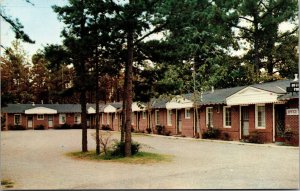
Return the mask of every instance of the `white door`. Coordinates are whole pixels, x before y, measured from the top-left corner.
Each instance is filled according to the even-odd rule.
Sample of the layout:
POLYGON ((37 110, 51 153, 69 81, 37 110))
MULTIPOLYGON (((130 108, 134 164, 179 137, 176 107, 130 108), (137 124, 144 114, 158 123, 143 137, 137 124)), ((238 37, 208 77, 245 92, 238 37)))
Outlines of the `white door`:
POLYGON ((49 128, 53 127, 53 116, 52 115, 48 115, 48 126, 49 128))
POLYGON ((27 128, 33 128, 33 117, 32 116, 28 116, 27 119, 27 128))
POLYGON ((242 107, 242 136, 248 136, 249 134, 249 108, 247 107, 242 107))

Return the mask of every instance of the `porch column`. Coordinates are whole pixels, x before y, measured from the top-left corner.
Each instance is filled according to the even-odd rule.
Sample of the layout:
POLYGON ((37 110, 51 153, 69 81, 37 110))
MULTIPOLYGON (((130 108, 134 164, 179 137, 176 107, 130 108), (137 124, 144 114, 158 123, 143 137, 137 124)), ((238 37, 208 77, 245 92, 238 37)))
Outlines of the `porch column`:
POLYGON ((273 132, 273 139, 272 139, 274 143, 275 141, 275 103, 273 103, 272 106, 272 118, 273 132))

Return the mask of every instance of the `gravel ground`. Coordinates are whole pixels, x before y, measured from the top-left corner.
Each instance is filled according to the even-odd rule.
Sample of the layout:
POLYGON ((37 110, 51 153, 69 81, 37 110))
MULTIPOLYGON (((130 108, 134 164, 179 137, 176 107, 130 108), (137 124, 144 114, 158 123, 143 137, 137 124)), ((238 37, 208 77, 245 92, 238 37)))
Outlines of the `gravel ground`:
MULTIPOLYGON (((1 179, 9 178, 15 182, 14 189, 98 189, 143 188, 147 189, 154 188, 211 189, 295 189, 299 188, 299 147, 286 147, 262 145, 253 145, 230 142, 196 140, 192 139, 137 135, 133 136, 133 140, 144 144, 143 150, 159 153, 174 155, 173 161, 151 164, 124 164, 118 163, 75 160, 65 156, 66 152, 81 150, 81 130, 54 130, 38 131, 28 130, 26 131, 9 131, 1 132, 1 179)), ((94 150, 95 142, 91 135, 95 130, 89 130, 89 149, 94 150)), ((115 138, 120 134, 114 133, 115 138)))

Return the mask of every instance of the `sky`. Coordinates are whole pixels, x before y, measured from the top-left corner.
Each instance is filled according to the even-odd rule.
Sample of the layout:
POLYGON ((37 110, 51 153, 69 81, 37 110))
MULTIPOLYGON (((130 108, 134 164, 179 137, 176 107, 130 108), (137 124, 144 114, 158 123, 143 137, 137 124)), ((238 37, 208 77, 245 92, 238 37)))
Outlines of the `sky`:
MULTIPOLYGON (((22 44, 25 50, 30 57, 39 49, 43 49, 41 48, 48 43, 50 44, 54 43, 59 45, 63 39, 59 37, 64 25, 57 18, 57 14, 53 12, 51 5, 57 5, 61 6, 67 3, 67 0, 30 0, 34 5, 34 6, 28 3, 24 0, 0 0, 0 5, 5 13, 13 18, 18 18, 21 23, 23 24, 25 33, 27 33, 35 42, 35 44, 23 43, 22 44)), ((15 40, 15 35, 8 24, 2 19, 0 21, 1 44, 6 47, 10 46, 12 41, 15 40)), ((3 50, 2 48, 1 52, 2 54, 3 50)))
MULTIPOLYGON (((60 36, 61 32, 63 28, 63 23, 58 20, 57 15, 52 9, 51 6, 54 5, 62 6, 67 4, 68 0, 29 0, 35 5, 32 5, 24 0, 0 0, 0 5, 2 8, 1 10, 14 18, 18 18, 24 26, 24 31, 29 35, 31 39, 35 40, 35 44, 23 43, 22 44, 29 57, 36 53, 37 49, 42 49, 47 44, 61 44, 62 40, 60 36)), ((0 19, 0 43, 6 47, 10 47, 12 41, 15 40, 15 35, 8 24, 4 20, 0 19)), ((293 27, 288 23, 282 23, 280 27, 281 31, 289 30, 293 27)), ((241 55, 246 51, 240 50, 238 51, 233 51, 233 55, 241 55)), ((0 54, 4 51, 2 48, 0 54)), ((161 37, 161 35, 155 35, 157 36, 161 37)))

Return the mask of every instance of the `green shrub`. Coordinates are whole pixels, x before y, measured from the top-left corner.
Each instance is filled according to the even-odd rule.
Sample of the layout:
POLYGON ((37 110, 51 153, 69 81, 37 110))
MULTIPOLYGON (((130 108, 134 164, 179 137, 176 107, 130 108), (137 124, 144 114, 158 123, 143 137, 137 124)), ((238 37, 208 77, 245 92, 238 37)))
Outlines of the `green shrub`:
POLYGON ((162 135, 164 131, 164 126, 160 125, 156 125, 156 128, 157 134, 162 135))
POLYGON ((10 125, 12 124, 8 125, 8 129, 11 130, 26 130, 26 127, 22 125, 10 125))
POLYGON ((82 129, 82 124, 73 124, 72 127, 72 129, 82 129))
POLYGON ((292 140, 293 136, 293 130, 292 132, 291 128, 286 128, 288 129, 285 129, 283 136, 285 139, 285 140, 290 141, 292 140))
POLYGON ((262 134, 257 131, 253 131, 255 132, 252 132, 249 134, 250 135, 244 138, 245 142, 260 144, 263 144, 264 143, 263 138, 261 135, 262 134))
POLYGON ((209 127, 207 131, 205 131, 202 135, 203 139, 215 139, 219 138, 220 132, 220 130, 216 128, 210 127, 209 127))
MULTIPOLYGON (((112 156, 125 156, 125 142, 116 142, 114 146, 113 147, 113 151, 111 153, 112 156)), ((138 153, 140 148, 140 144, 135 142, 132 142, 131 145, 131 154, 134 155, 138 153)))
POLYGON ((164 134, 164 135, 169 136, 171 135, 171 131, 167 130, 169 131, 165 131, 164 134))
POLYGON ((146 128, 147 133, 150 134, 152 132, 151 128, 146 128))
POLYGON ((41 125, 36 125, 34 129, 35 130, 45 130, 46 128, 44 125, 40 124, 41 125))
POLYGON ((103 125, 101 126, 101 130, 106 130, 111 131, 112 129, 111 130, 110 125, 106 124, 108 125, 103 125))
POLYGON ((136 133, 145 133, 145 131, 143 130, 137 130, 136 133))
POLYGON ((229 133, 225 132, 223 133, 222 134, 221 139, 224 140, 228 141, 229 139, 230 141, 230 137, 229 133))
POLYGON ((67 123, 60 125, 56 125, 55 124, 54 129, 59 129, 57 130, 62 129, 71 129, 71 125, 67 124, 67 123))

